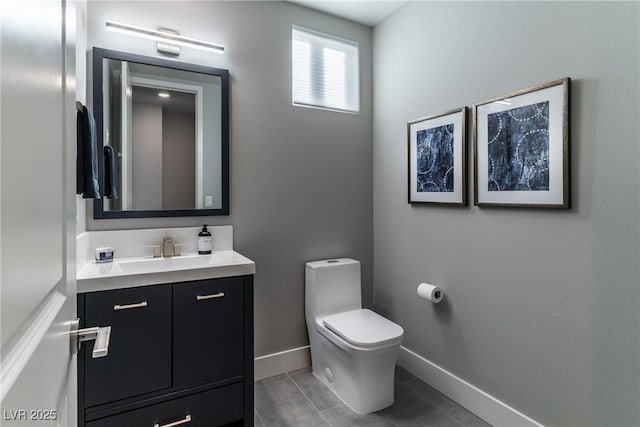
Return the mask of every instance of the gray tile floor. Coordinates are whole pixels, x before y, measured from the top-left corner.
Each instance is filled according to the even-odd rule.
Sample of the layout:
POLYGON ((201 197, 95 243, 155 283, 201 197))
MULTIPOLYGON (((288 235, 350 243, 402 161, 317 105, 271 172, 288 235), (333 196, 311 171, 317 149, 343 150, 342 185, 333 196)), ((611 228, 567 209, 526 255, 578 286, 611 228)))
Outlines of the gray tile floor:
POLYGON ((255 383, 255 427, 289 426, 302 427, 327 426, 440 426, 453 427, 466 426, 491 427, 489 424, 423 382, 405 370, 397 367, 395 379, 395 404, 374 414, 358 415, 348 408, 312 374, 309 368, 303 369, 264 379, 255 383))

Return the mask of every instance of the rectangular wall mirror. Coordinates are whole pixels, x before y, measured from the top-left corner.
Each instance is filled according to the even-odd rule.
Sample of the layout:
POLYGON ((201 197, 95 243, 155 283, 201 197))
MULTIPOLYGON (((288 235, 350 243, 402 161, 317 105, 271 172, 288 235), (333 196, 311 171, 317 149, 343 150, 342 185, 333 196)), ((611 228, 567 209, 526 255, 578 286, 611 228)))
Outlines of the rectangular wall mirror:
POLYGON ((227 70, 97 48, 93 48, 93 103, 99 144, 101 183, 109 183, 104 178, 113 176, 113 185, 117 197, 99 199, 94 201, 94 219, 151 217, 229 215, 229 82, 227 70), (102 148, 107 146, 111 147, 113 162, 111 167, 105 167, 102 148))

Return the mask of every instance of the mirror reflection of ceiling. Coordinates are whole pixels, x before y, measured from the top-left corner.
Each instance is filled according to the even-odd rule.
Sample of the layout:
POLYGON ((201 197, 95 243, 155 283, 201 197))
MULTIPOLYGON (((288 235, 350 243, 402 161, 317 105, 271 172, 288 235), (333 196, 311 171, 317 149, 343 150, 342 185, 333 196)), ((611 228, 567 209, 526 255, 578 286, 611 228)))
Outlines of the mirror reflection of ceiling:
POLYGON ((151 65, 129 62, 129 70, 132 75, 149 75, 155 78, 165 78, 183 81, 212 84, 212 80, 220 80, 220 77, 190 71, 178 70, 151 65))
POLYGON ((132 88, 132 103, 141 103, 157 105, 161 105, 164 110, 189 114, 195 114, 195 94, 191 93, 167 89, 161 89, 134 85, 132 88), (160 92, 169 95, 168 97, 160 97, 160 92))

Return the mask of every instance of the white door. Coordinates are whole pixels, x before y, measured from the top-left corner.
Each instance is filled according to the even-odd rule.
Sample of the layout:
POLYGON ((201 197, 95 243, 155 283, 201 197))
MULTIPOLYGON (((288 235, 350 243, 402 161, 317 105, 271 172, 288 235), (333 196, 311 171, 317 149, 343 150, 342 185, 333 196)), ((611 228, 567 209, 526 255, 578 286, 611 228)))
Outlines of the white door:
POLYGON ((73 1, 3 0, 0 6, 1 29, 0 38, 1 71, 0 142, 0 271, 1 339, 0 380, 1 401, 0 426, 76 426, 76 397, 75 358, 70 350, 69 330, 76 315, 75 248, 75 6, 73 1))

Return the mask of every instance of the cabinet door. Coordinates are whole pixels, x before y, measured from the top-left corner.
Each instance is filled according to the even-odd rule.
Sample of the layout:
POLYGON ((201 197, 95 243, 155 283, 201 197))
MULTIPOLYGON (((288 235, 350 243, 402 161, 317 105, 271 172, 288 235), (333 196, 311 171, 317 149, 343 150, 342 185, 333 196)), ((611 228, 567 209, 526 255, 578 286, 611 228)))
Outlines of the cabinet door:
POLYGON ((108 356, 96 359, 91 358, 91 342, 83 345, 85 361, 85 406, 88 407, 171 387, 171 284, 91 293, 86 295, 85 304, 85 323, 86 327, 99 326, 111 326, 111 332, 108 356))
POLYGON ((232 385, 155 405, 94 421, 87 423, 87 427, 156 427, 175 426, 184 424, 184 427, 213 427, 223 425, 242 420, 243 411, 242 402, 242 395, 243 391, 241 382, 232 385))
POLYGON ((213 380, 242 374, 243 366, 243 282, 241 277, 227 278, 177 284, 173 286, 174 316, 173 330, 174 342, 174 385, 178 386, 199 382, 203 380, 213 380))

